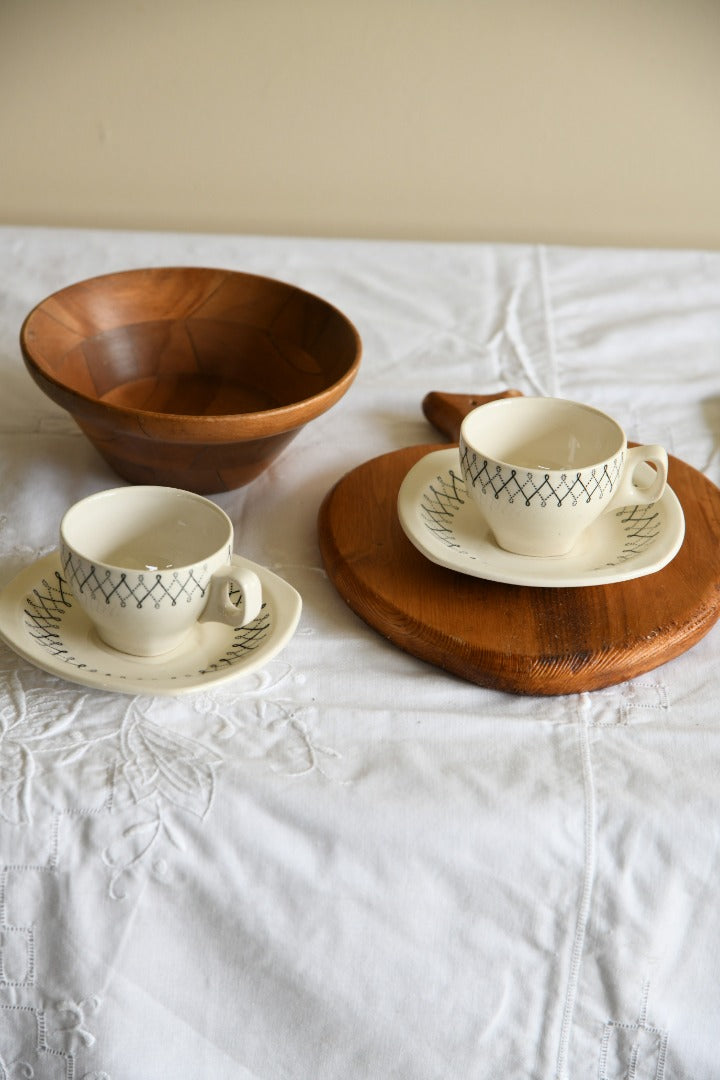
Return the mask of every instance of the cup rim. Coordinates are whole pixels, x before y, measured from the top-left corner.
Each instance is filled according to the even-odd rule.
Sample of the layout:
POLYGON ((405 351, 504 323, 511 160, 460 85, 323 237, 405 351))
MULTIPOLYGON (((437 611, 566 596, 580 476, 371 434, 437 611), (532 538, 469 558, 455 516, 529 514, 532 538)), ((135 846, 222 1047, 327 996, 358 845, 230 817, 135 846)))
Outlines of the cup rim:
POLYGON ((509 469, 522 470, 523 472, 553 475, 561 475, 571 471, 581 472, 603 466, 625 452, 627 445, 627 437, 623 427, 615 418, 597 407, 572 399, 547 395, 543 396, 521 396, 497 399, 478 406, 465 416, 460 427, 460 441, 476 454, 493 463, 509 469), (605 456, 579 466, 569 466, 558 468, 526 466, 489 453, 479 447, 478 442, 468 435, 469 430, 476 420, 477 414, 488 410, 497 411, 505 410, 509 412, 536 407, 538 403, 556 403, 594 414, 615 428, 618 437, 614 450, 605 456))
POLYGON ((152 571, 157 574, 175 574, 212 559, 225 552, 228 546, 232 547, 233 537, 233 523, 224 510, 209 499, 195 492, 163 485, 128 485, 101 490, 79 500, 66 509, 61 520, 59 532, 62 545, 70 551, 78 558, 99 567, 128 575, 145 574, 149 571, 124 566, 119 563, 95 557, 82 550, 79 544, 67 536, 74 515, 90 504, 118 497, 134 498, 152 493, 160 494, 164 497, 171 496, 185 497, 189 501, 202 504, 211 509, 226 528, 226 538, 218 545, 200 557, 174 566, 168 569, 152 571))

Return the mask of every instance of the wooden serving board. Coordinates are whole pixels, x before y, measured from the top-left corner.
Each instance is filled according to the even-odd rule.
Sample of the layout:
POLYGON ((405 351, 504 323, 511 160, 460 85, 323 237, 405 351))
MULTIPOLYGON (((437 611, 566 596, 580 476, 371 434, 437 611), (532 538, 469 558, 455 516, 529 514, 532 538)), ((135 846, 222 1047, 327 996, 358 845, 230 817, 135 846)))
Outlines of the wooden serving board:
MULTIPOLYGON (((720 491, 704 475, 676 458, 670 458, 669 481, 683 508, 687 531, 680 551, 668 565, 653 575, 608 585, 576 588, 535 588, 495 583, 467 576, 428 561, 405 536, 398 519, 396 505, 399 486, 411 467, 430 451, 448 447, 442 444, 416 446, 385 454, 363 464, 344 476, 327 495, 319 511, 318 529, 321 554, 330 579, 350 607, 369 624, 401 649, 477 684, 514 693, 553 695, 593 690, 625 681, 675 658, 697 643, 720 618, 720 491)), ((449 438, 456 440, 462 418, 472 407, 508 392, 494 396, 429 394, 422 405, 426 414, 449 438)))

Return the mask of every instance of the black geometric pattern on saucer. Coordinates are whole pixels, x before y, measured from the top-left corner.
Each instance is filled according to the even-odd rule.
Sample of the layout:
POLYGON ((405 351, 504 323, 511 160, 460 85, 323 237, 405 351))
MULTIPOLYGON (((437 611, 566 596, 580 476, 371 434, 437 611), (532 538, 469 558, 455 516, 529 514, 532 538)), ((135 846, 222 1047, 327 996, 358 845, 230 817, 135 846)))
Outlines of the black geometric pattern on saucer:
MULTIPOLYGON (((458 541, 453 526, 453 520, 458 510, 467 500, 467 491, 464 479, 451 468, 448 473, 438 475, 423 493, 420 504, 420 514, 427 529, 448 548, 456 549, 460 555, 474 558, 473 554, 465 549, 458 541)), ((614 559, 602 565, 610 567, 619 565, 635 558, 646 550, 658 536, 661 528, 660 516, 653 503, 642 506, 627 506, 616 510, 616 516, 622 525, 625 534, 622 549, 617 552, 614 559)))
MULTIPOLYGON (((73 598, 66 578, 56 569, 52 578, 45 578, 26 596, 23 614, 27 634, 52 657, 78 669, 94 670, 72 652, 64 636, 63 621, 73 606, 73 598)), ((196 674, 202 675, 238 664, 251 652, 258 648, 272 631, 269 607, 264 603, 257 618, 245 626, 232 628, 232 640, 227 649, 208 664, 196 669, 196 674)), ((241 596, 239 589, 233 598, 236 605, 241 596)))
POLYGON ((563 472, 551 479, 552 474, 501 466, 497 463, 491 468, 488 460, 480 457, 460 441, 461 466, 470 478, 473 487, 479 487, 483 495, 490 491, 495 499, 505 498, 512 504, 518 496, 528 507, 532 505, 543 507, 550 505, 560 508, 567 501, 574 506, 580 501, 587 503, 611 496, 622 471, 623 458, 622 454, 600 468, 595 467, 575 472, 563 472), (543 476, 539 483, 537 478, 538 472, 543 476))

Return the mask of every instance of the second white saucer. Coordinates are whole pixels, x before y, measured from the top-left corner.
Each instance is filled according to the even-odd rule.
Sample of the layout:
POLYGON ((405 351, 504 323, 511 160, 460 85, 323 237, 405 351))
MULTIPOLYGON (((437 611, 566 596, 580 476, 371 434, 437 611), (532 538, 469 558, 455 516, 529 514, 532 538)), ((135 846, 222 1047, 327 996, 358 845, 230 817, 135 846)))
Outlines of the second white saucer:
POLYGON ((399 489, 397 508, 402 528, 414 546, 433 562, 464 574, 497 582, 538 587, 576 587, 607 584, 629 580, 656 572, 669 563, 681 546, 685 530, 684 514, 677 498, 668 485, 659 502, 645 506, 628 506, 602 516, 567 556, 547 558, 518 555, 505 551, 498 546, 475 505, 467 497, 456 448, 430 452, 412 467, 399 489))
POLYGON ((100 640, 82 609, 75 602, 61 571, 58 550, 22 570, 0 593, 0 635, 13 650, 41 669, 78 684, 116 692, 172 696, 197 691, 256 670, 278 653, 292 637, 301 615, 301 598, 295 589, 270 571, 235 554, 232 562, 253 569, 261 579, 264 603, 257 618, 241 628, 210 622, 196 624, 186 640, 171 652, 155 657, 135 657, 113 650, 100 640))

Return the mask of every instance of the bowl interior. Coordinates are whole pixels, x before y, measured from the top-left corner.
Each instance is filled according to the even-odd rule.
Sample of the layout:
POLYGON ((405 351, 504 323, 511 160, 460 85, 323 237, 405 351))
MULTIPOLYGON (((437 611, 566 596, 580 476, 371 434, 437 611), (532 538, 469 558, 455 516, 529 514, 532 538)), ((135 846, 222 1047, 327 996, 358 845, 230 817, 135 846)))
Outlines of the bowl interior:
POLYGON ((291 285, 249 274, 191 268, 125 271, 79 283, 50 296, 29 315, 21 338, 26 358, 46 376, 74 394, 120 408, 183 416, 225 416, 281 409, 322 394, 353 373, 359 359, 359 338, 350 321, 329 303, 291 285))

